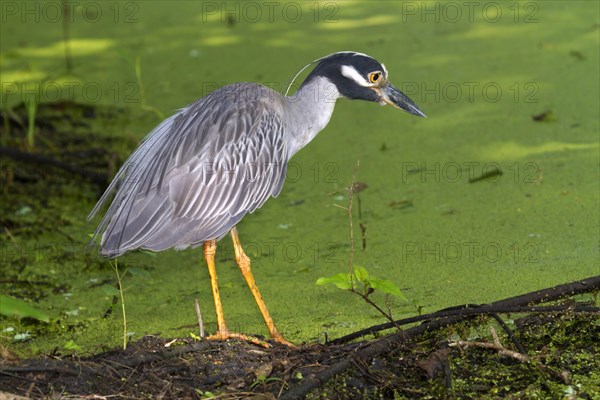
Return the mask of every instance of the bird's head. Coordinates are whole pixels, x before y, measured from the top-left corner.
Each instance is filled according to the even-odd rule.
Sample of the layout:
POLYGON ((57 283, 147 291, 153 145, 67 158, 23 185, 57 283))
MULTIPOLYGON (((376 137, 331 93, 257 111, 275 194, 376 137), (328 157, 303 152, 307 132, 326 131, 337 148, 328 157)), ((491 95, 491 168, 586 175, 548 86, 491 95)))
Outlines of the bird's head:
POLYGON ((333 84, 342 97, 353 99, 358 99, 376 102, 382 105, 388 104, 417 116, 425 117, 423 111, 407 96, 388 81, 388 72, 385 66, 373 58, 365 54, 346 51, 332 54, 314 61, 317 65, 306 78, 302 86, 318 77, 324 77, 333 84))

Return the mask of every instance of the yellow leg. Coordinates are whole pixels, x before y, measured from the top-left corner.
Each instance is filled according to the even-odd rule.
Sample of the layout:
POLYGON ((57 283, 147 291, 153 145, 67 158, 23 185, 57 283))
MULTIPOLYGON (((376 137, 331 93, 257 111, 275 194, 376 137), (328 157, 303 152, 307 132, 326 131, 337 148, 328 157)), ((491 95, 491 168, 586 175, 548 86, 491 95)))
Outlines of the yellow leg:
POLYGON ((236 262, 250 289, 259 308, 271 336, 275 341, 289 346, 293 346, 293 344, 286 340, 277 329, 263 300, 252 274, 250 264, 250 259, 245 253, 238 237, 237 229, 234 227, 231 232, 234 248, 236 262))
POLYGON ((216 313, 218 329, 218 335, 226 335, 228 331, 225 321, 219 290, 214 260, 216 252, 216 240, 211 240, 204 243, 204 254, 207 265, 210 278, 212 292, 216 313))
POLYGON ((226 340, 231 338, 235 338, 247 341, 261 346, 268 347, 268 344, 255 338, 249 337, 245 335, 237 333, 233 333, 229 331, 226 325, 225 319, 218 287, 218 284, 214 260, 216 252, 216 240, 211 240, 204 243, 204 254, 210 277, 212 293, 214 301, 218 328, 217 333, 208 337, 209 340, 226 340))

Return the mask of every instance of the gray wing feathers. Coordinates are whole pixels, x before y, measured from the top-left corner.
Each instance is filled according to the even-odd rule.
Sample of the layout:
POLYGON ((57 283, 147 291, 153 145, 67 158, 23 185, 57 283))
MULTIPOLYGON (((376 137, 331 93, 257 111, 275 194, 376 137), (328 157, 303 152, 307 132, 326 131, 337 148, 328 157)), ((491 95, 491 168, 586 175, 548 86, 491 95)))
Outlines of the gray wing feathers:
POLYGON ((284 181, 287 162, 287 154, 279 104, 269 89, 253 84, 236 84, 224 88, 202 99, 166 120, 155 129, 125 163, 90 215, 90 219, 107 200, 114 189, 118 191, 96 233, 104 231, 101 247, 102 255, 114 257, 132 249, 141 248, 158 251, 173 247, 180 248, 199 245, 205 241, 222 237, 248 213, 257 209, 271 196, 278 196, 284 181), (239 85, 244 85, 242 90, 240 95, 239 85))

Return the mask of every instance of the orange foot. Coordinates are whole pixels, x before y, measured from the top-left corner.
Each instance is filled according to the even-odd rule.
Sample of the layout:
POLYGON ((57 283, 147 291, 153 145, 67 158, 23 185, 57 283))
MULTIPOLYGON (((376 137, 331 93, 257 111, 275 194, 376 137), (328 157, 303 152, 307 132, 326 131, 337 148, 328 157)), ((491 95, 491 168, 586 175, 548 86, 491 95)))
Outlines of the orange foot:
POLYGON ((294 344, 285 339, 282 335, 277 332, 276 334, 272 335, 272 339, 276 342, 287 346, 291 348, 297 347, 294 344))
MULTIPOLYGON (((207 340, 213 340, 224 341, 230 339, 236 339, 247 342, 266 348, 270 348, 272 346, 265 341, 258 339, 258 338, 239 333, 233 332, 227 330, 219 331, 213 335, 206 337, 207 340)), ((283 344, 289 347, 295 347, 295 345, 290 342, 286 340, 281 336, 272 338, 278 343, 283 344)))

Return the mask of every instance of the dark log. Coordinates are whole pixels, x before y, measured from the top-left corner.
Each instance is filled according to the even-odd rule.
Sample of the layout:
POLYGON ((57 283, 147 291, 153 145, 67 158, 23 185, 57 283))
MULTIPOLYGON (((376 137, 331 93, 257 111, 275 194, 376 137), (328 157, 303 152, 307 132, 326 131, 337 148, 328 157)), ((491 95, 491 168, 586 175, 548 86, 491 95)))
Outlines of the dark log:
MULTIPOLYGON (((409 338, 462 321, 471 315, 459 315, 440 318, 390 335, 378 340, 362 349, 349 354, 348 357, 312 377, 305 377, 300 385, 293 387, 283 394, 279 399, 294 399, 303 398, 313 390, 322 385, 335 376, 344 372, 356 363, 368 363, 368 360, 392 351, 409 338)), ((569 296, 600 290, 600 275, 582 280, 502 300, 488 304, 495 307, 503 307, 522 306, 556 300, 569 296)))

